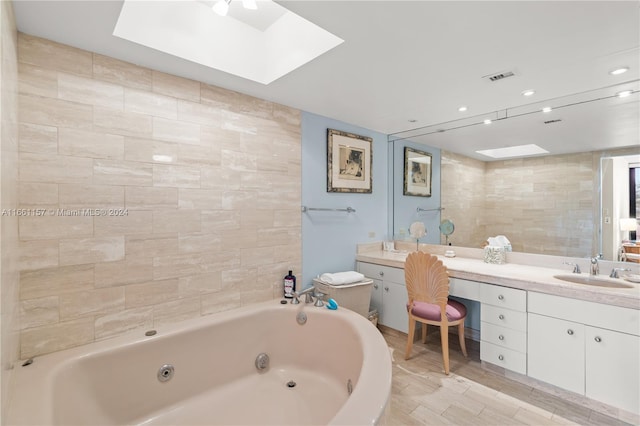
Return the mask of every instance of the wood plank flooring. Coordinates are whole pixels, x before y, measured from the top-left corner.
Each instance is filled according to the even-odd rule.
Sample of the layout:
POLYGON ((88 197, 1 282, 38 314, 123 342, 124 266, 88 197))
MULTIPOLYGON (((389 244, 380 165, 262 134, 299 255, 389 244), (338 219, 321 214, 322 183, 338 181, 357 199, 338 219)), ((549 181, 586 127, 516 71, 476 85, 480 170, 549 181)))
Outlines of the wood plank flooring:
POLYGON ((439 331, 434 327, 430 327, 427 343, 422 345, 420 338, 414 343, 411 359, 404 361, 406 334, 383 328, 383 334, 392 352, 393 361, 391 407, 386 423, 393 425, 629 425, 624 422, 510 379, 482 367, 479 358, 479 343, 467 338, 466 343, 469 357, 464 359, 455 334, 449 336, 451 371, 449 377, 444 374, 442 363, 439 331))

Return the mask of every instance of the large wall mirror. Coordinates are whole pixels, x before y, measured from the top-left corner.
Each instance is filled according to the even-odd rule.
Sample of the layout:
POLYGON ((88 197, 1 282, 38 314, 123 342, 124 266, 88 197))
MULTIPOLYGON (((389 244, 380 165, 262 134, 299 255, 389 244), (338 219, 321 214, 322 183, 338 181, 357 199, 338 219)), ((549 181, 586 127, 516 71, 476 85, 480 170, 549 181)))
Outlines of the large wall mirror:
MULTIPOLYGON (((588 257, 601 252, 607 260, 617 260, 622 239, 626 236, 621 228, 621 220, 630 216, 630 193, 638 191, 629 180, 630 170, 638 166, 640 155, 640 99, 637 80, 574 95, 540 102, 389 135, 394 147, 412 143, 422 144, 440 153, 440 180, 440 202, 435 223, 448 219, 456 225, 454 233, 448 236, 448 242, 456 246, 480 248, 489 236, 504 235, 511 241, 514 251, 563 256, 588 257), (509 147, 530 144, 545 149, 550 153, 506 158, 491 158, 477 152, 491 146, 509 147)), ((394 234, 407 225, 407 213, 403 205, 394 201, 394 234)), ((394 181, 403 177, 399 170, 394 170, 394 181)), ((397 200, 400 195, 393 193, 390 199, 397 200)), ((446 240, 444 234, 439 240, 443 245, 446 240)), ((438 233, 437 227, 427 231, 438 233)))

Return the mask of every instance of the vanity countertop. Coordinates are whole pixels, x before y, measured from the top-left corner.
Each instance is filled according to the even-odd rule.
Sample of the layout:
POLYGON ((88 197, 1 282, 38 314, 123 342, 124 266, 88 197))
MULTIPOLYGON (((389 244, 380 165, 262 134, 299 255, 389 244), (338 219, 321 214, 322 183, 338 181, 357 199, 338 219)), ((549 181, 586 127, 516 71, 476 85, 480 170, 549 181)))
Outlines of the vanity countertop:
MULTIPOLYGON (((640 309, 640 284, 632 283, 622 279, 619 281, 634 286, 630 288, 612 288, 571 283, 555 278, 554 275, 571 275, 570 269, 558 269, 512 263, 500 264, 489 264, 480 259, 457 257, 450 258, 438 255, 448 269, 450 277, 499 285, 514 288, 533 291, 635 309, 640 309)), ((393 252, 379 250, 361 252, 356 255, 356 260, 391 267, 404 268, 404 263, 408 252, 393 252)), ((600 274, 601 279, 608 276, 600 274)))

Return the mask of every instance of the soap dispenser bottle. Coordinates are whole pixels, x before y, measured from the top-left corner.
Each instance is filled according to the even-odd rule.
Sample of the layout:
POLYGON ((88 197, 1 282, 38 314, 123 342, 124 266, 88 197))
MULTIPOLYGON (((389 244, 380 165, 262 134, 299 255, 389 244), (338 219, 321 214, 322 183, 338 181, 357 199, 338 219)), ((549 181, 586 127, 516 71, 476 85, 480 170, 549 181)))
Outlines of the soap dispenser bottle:
POLYGON ((284 297, 289 299, 293 297, 293 293, 296 289, 296 277, 292 274, 292 270, 289 270, 287 275, 285 276, 283 280, 284 286, 284 297))

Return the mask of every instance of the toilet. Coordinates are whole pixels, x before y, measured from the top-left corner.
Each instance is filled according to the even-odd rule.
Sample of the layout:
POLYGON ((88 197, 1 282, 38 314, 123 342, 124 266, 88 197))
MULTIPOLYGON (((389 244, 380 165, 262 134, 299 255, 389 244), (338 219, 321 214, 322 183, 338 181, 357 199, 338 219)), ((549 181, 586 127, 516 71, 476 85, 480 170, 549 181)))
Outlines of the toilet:
POLYGON ((367 318, 369 317, 369 310, 373 280, 367 279, 354 283, 339 285, 333 285, 322 281, 318 278, 314 278, 313 284, 317 292, 323 292, 325 301, 332 297, 337 303, 341 307, 349 309, 367 318))

